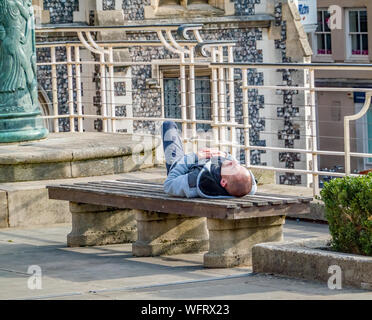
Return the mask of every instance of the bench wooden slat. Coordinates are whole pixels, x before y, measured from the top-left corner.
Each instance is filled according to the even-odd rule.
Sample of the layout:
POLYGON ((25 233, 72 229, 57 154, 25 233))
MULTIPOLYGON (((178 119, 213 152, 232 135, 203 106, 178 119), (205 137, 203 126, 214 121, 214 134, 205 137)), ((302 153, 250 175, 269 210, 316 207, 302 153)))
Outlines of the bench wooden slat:
MULTIPOLYGON (((252 200, 258 200, 262 201, 260 205, 265 205, 270 204, 275 205, 285 203, 295 203, 304 202, 302 197, 282 195, 257 193, 253 196, 245 196, 252 200)), ((137 185, 147 187, 147 186, 156 187, 163 189, 163 184, 159 183, 149 182, 144 183, 140 180, 120 179, 118 180, 113 180, 110 182, 117 182, 125 184, 128 183, 132 185, 137 185)), ((312 201, 312 198, 308 198, 304 200, 312 201)), ((238 199, 244 199, 244 197, 238 199)))
MULTIPOLYGON (((293 203, 304 202, 304 203, 312 201, 313 199, 312 197, 308 197, 291 195, 276 194, 266 193, 257 192, 254 196, 261 197, 265 197, 266 200, 269 196, 269 198, 274 200, 282 200, 287 201, 284 203, 293 203)), ((133 184, 149 185, 158 187, 162 188, 163 184, 158 182, 154 182, 146 181, 135 179, 119 179, 117 180, 113 180, 111 181, 127 182, 133 184)))
MULTIPOLYGON (((284 200, 267 198, 264 199, 259 197, 251 196, 247 196, 242 198, 226 199, 207 199, 207 201, 216 201, 214 200, 223 201, 230 201, 233 205, 233 203, 237 203, 241 204, 246 207, 253 205, 262 206, 271 204, 272 205, 282 204, 286 202, 282 201, 284 200)), ((90 184, 102 184, 114 186, 119 186, 121 184, 124 189, 128 189, 149 190, 146 186, 141 186, 138 184, 134 183, 128 186, 126 183, 119 183, 117 181, 109 180, 108 181, 96 182, 90 182, 90 184)), ((161 193, 165 194, 163 190, 163 186, 160 184, 156 186, 156 190, 160 190, 161 193)), ((153 185, 151 185, 151 189, 153 190, 153 185)))
POLYGON ((262 196, 267 197, 265 196, 281 199, 282 199, 288 202, 286 203, 296 203, 296 201, 299 202, 309 202, 313 200, 313 198, 311 197, 296 196, 292 195, 273 194, 263 193, 257 192, 255 195, 258 196, 262 196))
POLYGON ((122 179, 117 179, 112 181, 114 181, 125 182, 141 184, 156 185, 162 186, 163 184, 164 183, 157 182, 153 182, 145 180, 131 179, 124 178, 122 179))
POLYGON ((158 188, 163 190, 163 184, 157 183, 143 183, 135 181, 130 181, 112 180, 105 180, 103 181, 96 181, 99 182, 106 182, 117 183, 117 184, 129 186, 129 185, 141 187, 146 188, 148 189, 149 187, 154 188, 158 188))
MULTIPOLYGON (((88 185, 84 184, 74 184, 74 185, 86 187, 84 186, 91 186, 96 189, 105 189, 116 190, 124 193, 128 192, 129 193, 135 192, 137 194, 150 195, 150 196, 155 194, 166 197, 171 197, 165 194, 162 190, 151 190, 141 189, 134 186, 133 187, 119 186, 106 182, 90 182, 88 185)), ((196 202, 204 204, 208 204, 212 203, 218 205, 224 205, 231 208, 238 207, 236 203, 227 199, 218 199, 218 202, 212 201, 215 199, 211 199, 195 198, 196 202)), ((173 200, 174 199, 178 200, 179 198, 172 197, 173 200)))
MULTIPOLYGON (((129 190, 117 189, 103 186, 99 186, 84 184, 78 184, 68 185, 61 184, 60 186, 66 189, 77 190, 91 191, 93 193, 95 192, 107 194, 108 193, 113 193, 127 197, 149 198, 150 199, 152 198, 166 201, 185 202, 190 202, 189 199, 168 196, 165 194, 160 194, 152 192, 140 192, 133 190, 129 190)), ((202 204, 204 206, 220 207, 223 208, 231 209, 238 208, 236 204, 229 202, 220 201, 216 202, 212 201, 206 201, 209 199, 205 199, 195 198, 197 199, 192 199, 194 203, 198 204, 202 204)))
MULTIPOLYGON (((233 206, 237 204, 243 207, 249 207, 253 205, 259 206, 272 205, 277 205, 287 203, 297 203, 301 202, 297 199, 288 199, 286 200, 273 198, 271 197, 259 196, 253 195, 255 196, 246 196, 242 198, 232 199, 233 200, 225 199, 206 199, 198 198, 198 201, 203 201, 208 202, 216 200, 220 202, 224 202, 232 205, 233 206)), ((155 193, 159 194, 164 195, 163 188, 161 184, 149 184, 145 186, 135 182, 130 184, 118 182, 114 180, 109 180, 105 181, 96 181, 85 183, 79 183, 74 185, 82 186, 91 185, 107 187, 113 188, 125 192, 126 190, 139 191, 153 194, 155 193), (148 186, 151 186, 151 190, 148 189, 148 186)))
MULTIPOLYGON (((257 200, 255 197, 245 199, 244 198, 230 199, 207 199, 197 198, 196 197, 197 201, 201 201, 204 203, 208 203, 216 201, 216 203, 224 203, 233 206, 239 205, 245 208, 250 207, 254 205, 258 206, 262 206, 271 204, 275 205, 284 203, 285 202, 276 200, 272 201, 267 201, 260 199, 257 200)), ((106 187, 117 190, 122 190, 124 193, 128 190, 144 192, 152 194, 156 193, 157 194, 166 195, 162 190, 151 190, 140 188, 136 186, 131 186, 129 187, 125 185, 123 186, 118 186, 117 183, 112 182, 108 181, 104 181, 102 182, 90 182, 89 185, 100 186, 106 187)))
MULTIPOLYGON (((268 202, 260 199, 245 199, 241 198, 233 199, 211 199, 195 198, 199 201, 207 202, 208 203, 216 201, 216 203, 224 203, 234 205, 240 205, 244 207, 249 207, 255 205, 261 206, 269 204, 268 202)), ((115 188, 121 189, 124 193, 126 189, 127 190, 137 190, 139 191, 159 193, 160 194, 165 195, 162 187, 157 190, 151 189, 153 190, 145 189, 144 187, 130 186, 123 185, 121 186, 114 182, 110 181, 104 181, 100 182, 90 182, 89 185, 100 185, 115 188)))
MULTIPOLYGON (((166 198, 155 196, 139 196, 135 194, 125 194, 111 190, 97 190, 85 189, 80 187, 62 186, 55 187, 49 185, 48 190, 50 199, 65 200, 72 202, 93 204, 124 209, 134 209, 158 212, 204 217, 218 219, 234 219, 234 215, 236 208, 230 208, 223 205, 208 204, 204 203, 202 204, 184 199, 166 198)), ((251 215, 256 214, 253 211, 251 215)))
MULTIPOLYGON (((209 199, 197 198, 193 198, 193 200, 196 199, 196 201, 200 201, 204 203, 208 203, 215 202, 216 204, 220 204, 224 203, 235 207, 236 205, 246 208, 252 207, 254 205, 262 206, 263 205, 268 205, 268 202, 264 201, 248 200, 244 201, 242 198, 232 199, 209 199)), ((93 185, 101 185, 109 187, 120 190, 123 190, 123 192, 126 192, 126 190, 138 190, 135 186, 127 188, 126 186, 119 188, 116 187, 116 184, 111 184, 107 182, 102 183, 96 183, 92 182, 93 185)), ((164 195, 166 194, 162 191, 158 191, 152 190, 150 191, 146 190, 151 193, 155 193, 164 195)), ((141 192, 143 191, 142 189, 141 192)))

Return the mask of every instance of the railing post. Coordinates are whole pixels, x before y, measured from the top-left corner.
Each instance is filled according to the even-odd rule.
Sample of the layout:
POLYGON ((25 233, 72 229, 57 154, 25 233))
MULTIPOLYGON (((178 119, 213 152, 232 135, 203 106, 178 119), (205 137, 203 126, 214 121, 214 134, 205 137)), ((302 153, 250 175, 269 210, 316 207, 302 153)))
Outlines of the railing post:
MULTIPOLYGON (((114 64, 113 52, 113 48, 109 47, 109 74, 109 81, 110 93, 111 117, 115 117, 116 115, 115 95, 114 75, 114 67, 113 62, 114 64)), ((111 132, 115 133, 116 131, 116 124, 115 119, 111 119, 111 132)))
POLYGON ((51 47, 51 61, 52 65, 51 65, 52 85, 52 91, 53 111, 53 115, 55 116, 54 121, 54 132, 59 132, 59 121, 58 114, 59 116, 58 107, 58 88, 57 81, 56 60, 56 49, 55 47, 51 47))
POLYGON ((67 44, 66 48, 67 52, 67 63, 68 83, 68 100, 69 98, 68 104, 69 106, 70 132, 75 132, 74 104, 73 97, 73 78, 72 61, 71 46, 67 44))
POLYGON ((242 87, 243 101, 243 113, 244 135, 245 157, 245 163, 247 167, 250 167, 251 163, 250 158, 250 145, 249 126, 250 128, 249 121, 249 110, 248 89, 248 84, 247 69, 242 68, 242 81, 243 89, 242 87))
MULTIPOLYGON (((220 128, 219 126, 220 134, 220 142, 225 143, 226 139, 226 125, 225 127, 226 119, 226 90, 224 72, 225 74, 225 69, 222 65, 219 68, 219 108, 220 128)), ((223 47, 219 45, 218 50, 219 62, 223 64, 223 47)), ((223 145, 221 149, 224 151, 225 147, 223 145)))
POLYGON ((311 120, 311 132, 312 138, 311 136, 312 142, 311 144, 312 148, 312 160, 313 182, 313 195, 319 195, 319 175, 315 172, 318 172, 318 166, 317 145, 317 130, 316 107, 316 103, 315 80, 315 70, 311 68, 309 71, 310 96, 311 120))
POLYGON ((84 132, 83 121, 82 114, 83 116, 82 107, 82 103, 81 82, 81 74, 80 70, 81 66, 80 61, 80 49, 79 45, 74 47, 75 57, 75 65, 76 85, 76 94, 77 104, 78 124, 78 131, 80 132, 84 132))
POLYGON ((190 96, 189 94, 190 100, 190 117, 193 122, 191 123, 192 139, 193 137, 192 144, 192 150, 195 154, 197 151, 197 143, 196 120, 196 112, 195 91, 195 69, 194 62, 195 64, 194 57, 194 49, 190 47, 190 51, 189 55, 190 59, 189 74, 189 84, 190 96))
POLYGON ((180 53, 180 63, 181 61, 180 69, 180 73, 181 105, 182 129, 182 139, 184 144, 187 143, 187 108, 187 102, 186 81, 186 76, 185 59, 185 55, 184 53, 180 53))
POLYGON ((104 118, 103 121, 103 132, 108 132, 107 108, 106 85, 106 74, 105 57, 104 53, 100 53, 100 89, 102 114, 104 118))
MULTIPOLYGON (((218 112, 218 78, 217 71, 216 67, 212 67, 212 76, 211 87, 212 93, 211 91, 212 97, 212 118, 213 122, 212 126, 213 138, 213 145, 214 147, 218 147, 219 140, 219 136, 218 119, 219 119, 218 112)), ((217 59, 216 54, 217 56, 216 48, 213 46, 211 49, 211 55, 212 63, 216 63, 217 59)))
MULTIPOLYGON (((235 68, 230 66, 229 69, 229 95, 230 117, 230 123, 232 124, 230 129, 231 141, 232 145, 230 149, 230 151, 233 157, 237 158, 237 148, 233 146, 236 144, 236 129, 234 125, 235 123, 235 94, 234 73, 235 68)), ((234 62, 233 48, 232 46, 228 46, 228 60, 229 64, 234 62)))
POLYGON ((344 142, 345 162, 345 173, 346 175, 350 175, 351 171, 350 158, 350 135, 349 126, 350 120, 346 117, 344 117, 344 142))

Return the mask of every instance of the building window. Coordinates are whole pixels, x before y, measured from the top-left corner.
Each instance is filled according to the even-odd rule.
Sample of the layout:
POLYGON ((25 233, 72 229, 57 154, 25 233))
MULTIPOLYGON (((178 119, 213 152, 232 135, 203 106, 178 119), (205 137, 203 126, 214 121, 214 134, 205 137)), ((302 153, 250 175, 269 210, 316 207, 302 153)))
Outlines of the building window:
POLYGON ((322 10, 318 10, 318 25, 315 35, 316 33, 316 43, 317 55, 330 55, 332 54, 331 31, 328 23, 330 18, 330 14, 327 9, 320 9, 322 10))
MULTIPOLYGON (((197 76, 195 79, 195 92, 196 120, 211 120, 211 99, 210 78, 207 76, 197 76)), ((180 80, 177 78, 165 78, 164 81, 164 114, 166 118, 181 119, 181 109, 180 80)), ((208 124, 197 124, 197 130, 202 130, 207 131, 212 127, 208 124)), ((177 124, 181 130, 181 124, 177 123, 177 124)))
POLYGON ((351 9, 347 11, 348 27, 348 35, 347 33, 348 41, 348 50, 349 56, 354 57, 368 56, 368 38, 367 15, 367 9, 351 9))
POLYGON ((164 113, 166 118, 182 119, 181 118, 181 110, 180 106, 181 102, 180 89, 180 83, 179 79, 173 78, 167 78, 169 79, 164 79, 164 113))
MULTIPOLYGON (((211 97, 210 78, 206 76, 202 77, 196 77, 195 82, 195 93, 196 115, 196 120, 211 120, 211 97)), ((197 124, 197 130, 200 129, 207 131, 212 128, 209 124, 197 124)))

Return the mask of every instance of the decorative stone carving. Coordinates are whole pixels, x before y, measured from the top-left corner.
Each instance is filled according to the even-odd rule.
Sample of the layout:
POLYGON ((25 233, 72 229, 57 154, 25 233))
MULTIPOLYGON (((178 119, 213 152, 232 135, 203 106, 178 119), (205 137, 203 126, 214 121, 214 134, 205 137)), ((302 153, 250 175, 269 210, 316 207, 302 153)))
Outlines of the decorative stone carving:
POLYGON ((47 131, 42 125, 41 119, 35 117, 41 113, 38 102, 36 71, 36 52, 34 26, 34 18, 31 0, 0 0, 0 113, 0 142, 9 142, 39 139, 46 136, 47 131))

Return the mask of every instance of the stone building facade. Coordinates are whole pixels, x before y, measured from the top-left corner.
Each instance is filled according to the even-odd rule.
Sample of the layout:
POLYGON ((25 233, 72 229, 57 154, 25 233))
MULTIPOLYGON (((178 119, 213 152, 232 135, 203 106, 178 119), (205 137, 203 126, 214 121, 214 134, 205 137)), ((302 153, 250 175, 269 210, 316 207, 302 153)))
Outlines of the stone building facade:
MULTIPOLYGON (((338 0, 336 6, 333 0, 318 0, 318 29, 312 34, 313 58, 313 63, 321 63, 372 64, 372 2, 368 0, 356 0, 352 1, 338 0), (327 25, 328 18, 332 21, 331 25, 327 25), (332 12, 332 19, 329 18, 332 12)), ((323 150, 338 151, 344 151, 344 117, 358 113, 364 104, 365 96, 364 92, 354 92, 355 88, 372 88, 372 75, 370 71, 352 71, 346 72, 339 70, 320 71, 316 71, 316 85, 320 87, 329 87, 350 88, 350 92, 338 92, 326 91, 317 93, 317 99, 319 119, 319 148, 323 150)), ((372 153, 372 112, 371 107, 368 114, 361 119, 351 122, 350 135, 351 139, 350 146, 352 152, 365 153, 372 153)), ((344 158, 339 156, 320 156, 320 169, 331 169, 344 166, 344 158)), ((356 173, 372 169, 372 158, 365 158, 351 157, 351 171, 356 173)))
MULTIPOLYGON (((227 40, 236 41, 234 52, 234 62, 262 63, 309 62, 312 53, 300 20, 297 8, 291 0, 66 0, 62 1, 48 0, 34 0, 40 24, 127 25, 151 25, 169 23, 203 23, 202 37, 207 40, 227 40)), ((162 47, 132 47, 123 51, 116 57, 117 61, 159 61, 159 66, 140 65, 115 69, 115 94, 117 98, 116 115, 143 117, 177 116, 177 108, 172 109, 172 105, 177 104, 178 77, 177 68, 162 68, 161 61, 173 61, 177 58, 175 54, 162 47), (162 82, 155 86, 149 86, 147 80, 155 78, 162 82)), ((250 145, 295 148, 307 148, 304 104, 306 98, 302 91, 290 90, 252 89, 249 93, 250 145)), ((248 72, 249 85, 278 85, 303 86, 306 80, 303 72, 285 69, 255 69, 248 72)), ((310 164, 304 155, 289 152, 271 153, 253 149, 251 153, 251 164, 277 167, 305 169, 310 164)), ((92 78, 92 81, 83 81, 84 99, 84 113, 100 114, 99 80, 94 78, 98 70, 91 66, 83 66, 84 78, 92 78)), ((204 98, 210 96, 210 70, 197 70, 196 75, 198 80, 200 97, 200 110, 196 112, 202 117, 210 118, 210 98, 204 98)), ((151 133, 157 130, 155 123, 148 121, 124 121, 117 129, 121 132, 136 132, 140 130, 151 133)), ((58 66, 59 106, 60 112, 67 112, 65 97, 66 84, 65 65, 58 66)), ((241 70, 236 69, 235 74, 236 120, 242 124, 242 107, 241 70)), ((141 32, 115 33, 102 35, 102 39, 157 40, 141 32)), ((305 175, 284 174, 277 174, 277 182, 283 184, 310 184, 305 175)), ((50 57, 48 50, 38 50, 38 61, 47 61, 50 57)), ((49 79, 50 74, 48 68, 39 68, 39 78, 49 79)), ((92 120, 90 130, 101 130, 100 120, 92 120)), ((69 123, 60 120, 60 130, 69 130, 69 123)), ((48 80, 42 83, 46 93, 50 92, 50 84, 48 80)), ((243 142, 243 132, 237 130, 238 141, 243 142)), ((66 53, 62 49, 56 51, 61 60, 66 53)), ((91 53, 83 52, 81 58, 92 58, 91 53)), ((49 41, 54 39, 50 38, 37 41, 49 41)), ((244 151, 240 154, 244 162, 244 151)))

